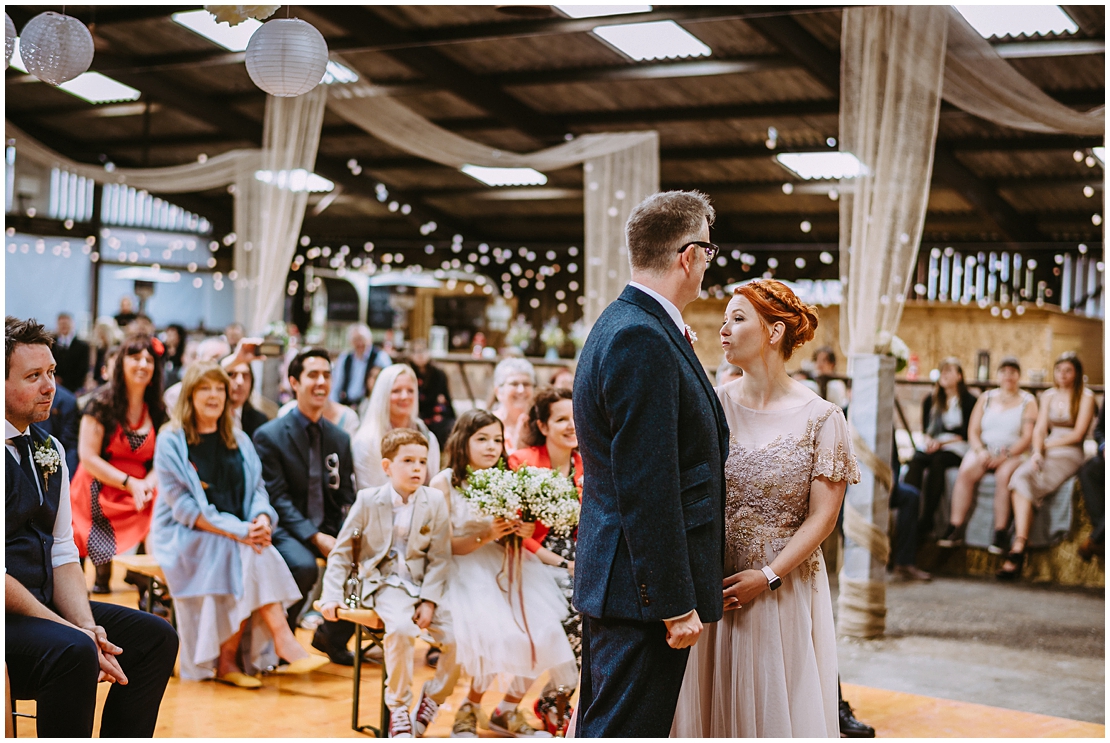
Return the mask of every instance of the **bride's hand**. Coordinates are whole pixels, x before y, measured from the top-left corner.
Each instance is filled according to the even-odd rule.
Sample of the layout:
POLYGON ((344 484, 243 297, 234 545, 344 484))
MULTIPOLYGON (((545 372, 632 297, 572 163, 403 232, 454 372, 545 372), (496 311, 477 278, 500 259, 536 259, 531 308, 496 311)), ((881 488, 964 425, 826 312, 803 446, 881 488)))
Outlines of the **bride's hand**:
POLYGON ((743 571, 726 577, 723 582, 724 589, 723 593, 725 610, 738 609, 747 604, 768 588, 767 578, 762 571, 752 569, 743 571))

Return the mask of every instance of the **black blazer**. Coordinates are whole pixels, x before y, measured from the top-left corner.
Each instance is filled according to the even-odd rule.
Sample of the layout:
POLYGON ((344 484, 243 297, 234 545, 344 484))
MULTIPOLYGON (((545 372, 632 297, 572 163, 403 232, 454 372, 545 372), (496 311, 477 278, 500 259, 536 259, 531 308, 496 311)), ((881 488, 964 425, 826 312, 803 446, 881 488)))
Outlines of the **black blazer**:
POLYGON ((321 429, 321 449, 324 460, 331 453, 337 454, 339 461, 339 482, 335 488, 329 486, 326 467, 324 474, 324 518, 318 529, 307 517, 308 459, 309 440, 300 415, 295 411, 264 424, 255 431, 253 441, 263 467, 263 476, 270 501, 279 517, 278 525, 305 544, 318 531, 336 537, 355 496, 353 466, 349 435, 322 417, 319 422, 321 429))
MULTIPOLYGON (((945 428, 944 432, 958 434, 964 441, 968 440, 968 431, 971 413, 977 401, 976 397, 969 392, 965 392, 960 398, 960 405, 962 416, 961 424, 958 428, 950 429, 945 428)), ((922 430, 927 434, 929 430, 933 411, 932 393, 922 402, 922 430)))
POLYGON ((70 391, 74 393, 83 386, 90 368, 90 349, 87 343, 79 339, 75 338, 67 348, 61 348, 56 342, 52 350, 56 364, 56 376, 59 383, 70 391))
POLYGON ((718 621, 723 615, 724 472, 729 436, 723 409, 693 349, 659 302, 634 287, 629 287, 601 314, 586 342, 575 372, 574 418, 585 475, 577 547, 573 605, 588 616, 650 622, 677 617, 695 608, 702 622, 718 621))
POLYGON ((244 404, 242 409, 241 422, 244 433, 253 438, 254 434, 258 428, 267 423, 270 419, 262 412, 254 408, 248 399, 244 404))

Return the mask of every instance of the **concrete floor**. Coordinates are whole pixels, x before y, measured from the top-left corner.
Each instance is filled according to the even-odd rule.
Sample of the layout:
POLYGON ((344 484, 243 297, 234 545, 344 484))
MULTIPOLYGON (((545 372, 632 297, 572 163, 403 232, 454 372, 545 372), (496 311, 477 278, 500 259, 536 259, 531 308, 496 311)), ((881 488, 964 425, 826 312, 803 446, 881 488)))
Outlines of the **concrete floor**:
POLYGON ((1029 585, 1005 585, 990 580, 938 578, 929 583, 889 583, 887 590, 887 634, 879 640, 838 639, 841 678, 845 682, 898 691, 1096 723, 1105 725, 1105 601, 1103 592, 1065 590, 1029 585))

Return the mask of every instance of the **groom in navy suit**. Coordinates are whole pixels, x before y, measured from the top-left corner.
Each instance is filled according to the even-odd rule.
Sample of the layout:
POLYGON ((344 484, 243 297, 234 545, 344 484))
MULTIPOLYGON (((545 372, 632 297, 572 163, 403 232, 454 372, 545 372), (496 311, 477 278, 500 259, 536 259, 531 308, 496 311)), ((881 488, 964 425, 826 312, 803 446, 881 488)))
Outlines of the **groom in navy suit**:
POLYGON ((599 318, 585 343, 575 375, 574 415, 585 476, 577 548, 573 605, 584 614, 578 737, 664 737, 669 734, 689 652, 701 633, 703 622, 717 622, 723 614, 724 472, 729 437, 723 410, 696 354, 680 311, 699 295, 703 275, 718 248, 708 241, 714 210, 703 193, 674 191, 652 195, 634 209, 625 227, 633 280, 599 318))

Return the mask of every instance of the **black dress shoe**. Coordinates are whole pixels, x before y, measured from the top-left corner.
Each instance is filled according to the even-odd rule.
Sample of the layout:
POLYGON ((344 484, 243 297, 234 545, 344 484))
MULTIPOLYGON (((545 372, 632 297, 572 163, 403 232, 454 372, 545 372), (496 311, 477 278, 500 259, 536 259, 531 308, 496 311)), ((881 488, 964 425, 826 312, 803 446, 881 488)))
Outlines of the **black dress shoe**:
POLYGON ((871 738, 875 737, 875 729, 872 727, 860 721, 855 717, 852 709, 846 701, 840 699, 839 706, 839 726, 841 737, 856 738, 871 738))
POLYGON ((345 647, 334 647, 318 630, 314 635, 311 643, 312 647, 326 654, 331 662, 340 665, 350 667, 354 665, 354 657, 352 652, 345 647))

